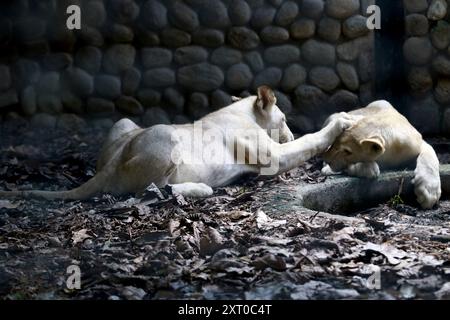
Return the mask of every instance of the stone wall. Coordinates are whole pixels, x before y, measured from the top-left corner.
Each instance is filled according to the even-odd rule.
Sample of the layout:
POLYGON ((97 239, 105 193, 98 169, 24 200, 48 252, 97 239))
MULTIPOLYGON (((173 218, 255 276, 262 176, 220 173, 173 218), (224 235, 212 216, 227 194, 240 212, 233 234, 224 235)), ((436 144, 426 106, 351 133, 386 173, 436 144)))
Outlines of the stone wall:
POLYGON ((147 126, 157 123, 182 123, 199 117, 231 102, 231 95, 244 96, 254 93, 256 87, 265 84, 276 89, 279 105, 289 116, 290 124, 300 132, 314 131, 331 112, 348 110, 372 100, 374 73, 373 32, 367 30, 365 12, 372 0, 207 0, 89 0, 8 0, 0 3, 0 116, 7 120, 28 117, 39 126, 62 126, 83 123, 83 119, 116 119, 127 116, 147 126), (66 27, 66 7, 71 4, 81 5, 82 27, 80 31, 69 31, 66 27))
POLYGON ((413 124, 423 133, 435 134, 441 132, 446 135, 450 135, 450 30, 449 1, 443 0, 404 0, 404 6, 406 14, 405 23, 406 40, 403 47, 404 55, 407 65, 407 80, 410 91, 407 107, 407 115, 413 124))

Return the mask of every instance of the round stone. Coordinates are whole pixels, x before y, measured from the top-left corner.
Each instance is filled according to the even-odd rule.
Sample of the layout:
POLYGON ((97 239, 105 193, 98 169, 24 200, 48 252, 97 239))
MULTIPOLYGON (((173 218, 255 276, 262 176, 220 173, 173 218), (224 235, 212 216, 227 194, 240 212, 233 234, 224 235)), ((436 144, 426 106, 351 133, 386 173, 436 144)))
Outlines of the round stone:
POLYGON ((116 75, 132 67, 134 63, 136 54, 136 50, 133 46, 125 44, 118 44, 113 46, 106 50, 103 61, 103 66, 106 72, 116 75))
POLYGON ((142 20, 147 27, 153 30, 160 30, 166 27, 168 22, 167 15, 167 10, 165 6, 158 1, 154 0, 147 0, 143 6, 141 12, 141 16, 142 20))
POLYGON ((259 46, 260 42, 258 35, 252 30, 245 27, 232 27, 228 33, 227 38, 229 43, 234 47, 243 50, 250 50, 255 48, 259 46))
POLYGON ((299 12, 298 4, 292 1, 285 1, 279 9, 275 17, 275 23, 280 26, 287 26, 293 23, 299 12))
POLYGON ((39 113, 34 115, 31 119, 30 123, 33 128, 44 129, 53 129, 55 128, 57 119, 54 115, 43 113, 39 113))
POLYGON ((290 100, 285 94, 281 92, 276 90, 277 91, 274 91, 277 101, 276 105, 278 106, 283 113, 287 114, 291 112, 292 110, 292 104, 290 100))
POLYGON ((97 28, 101 27, 105 22, 107 17, 107 13, 103 1, 89 1, 82 4, 81 10, 83 13, 83 22, 92 27, 97 28))
POLYGON ((360 80, 363 82, 373 81, 375 76, 375 59, 373 50, 368 50, 366 49, 365 51, 361 53, 358 59, 358 67, 360 80))
POLYGON ((225 38, 224 33, 218 30, 210 29, 199 29, 193 36, 193 43, 201 46, 213 48, 218 47, 224 44, 225 40, 225 38))
POLYGON ((72 91, 65 90, 61 95, 61 100, 65 111, 72 113, 82 114, 85 112, 84 107, 84 103, 79 96, 71 92, 72 91))
POLYGON ((248 88, 251 84, 253 79, 253 75, 248 65, 241 63, 235 65, 228 69, 226 76, 226 84, 229 89, 234 90, 243 90, 248 88))
POLYGON ((441 20, 442 21, 438 21, 436 26, 431 30, 431 35, 430 33, 432 43, 434 47, 438 49, 443 50, 447 48, 450 44, 450 25, 448 22, 441 20))
POLYGON ((305 42, 302 47, 302 52, 303 56, 307 62, 317 65, 334 65, 336 60, 336 56, 335 47, 330 44, 311 39, 305 42))
POLYGON ((358 58, 361 52, 368 48, 373 46, 373 40, 371 40, 371 37, 362 37, 338 45, 336 48, 338 58, 347 61, 352 61, 358 58))
POLYGON ((5 65, 0 65, 0 91, 3 91, 7 89, 11 86, 12 82, 10 71, 9 67, 5 65))
POLYGON ((415 98, 408 101, 407 102, 408 107, 406 111, 407 112, 406 116, 413 126, 421 133, 425 135, 435 135, 440 132, 441 112, 440 113, 441 106, 436 101, 433 97, 433 95, 429 95, 423 99, 419 99, 415 98))
POLYGON ((357 72, 353 65, 345 63, 339 62, 336 67, 338 75, 345 86, 349 89, 353 91, 356 91, 359 87, 359 80, 357 72))
POLYGON ((164 29, 161 34, 161 40, 164 45, 170 48, 176 48, 186 46, 190 44, 191 42, 191 35, 188 33, 184 31, 178 29, 172 28, 167 28, 169 29, 164 29))
POLYGON ((72 114, 64 113, 57 118, 56 127, 58 130, 62 130, 75 132, 78 131, 87 126, 87 124, 85 120, 79 116, 72 114))
POLYGON ((251 20, 251 24, 253 28, 260 29, 272 24, 273 21, 276 13, 276 9, 272 7, 268 6, 264 6, 257 9, 253 12, 253 15, 251 20))
POLYGON ((115 99, 120 96, 121 92, 121 82, 119 78, 114 76, 108 75, 99 75, 95 77, 95 90, 98 95, 104 98, 113 99, 115 99))
POLYGON ((213 51, 211 55, 211 62, 216 65, 223 67, 228 67, 234 64, 236 64, 242 61, 242 53, 238 50, 226 47, 222 47, 213 51))
POLYGON ((147 69, 158 67, 165 67, 170 65, 172 61, 172 51, 167 49, 163 48, 152 47, 154 48, 145 48, 141 50, 141 59, 143 67, 147 69))
POLYGON ((245 25, 250 21, 251 17, 251 10, 249 6, 246 1, 242 0, 233 0, 230 4, 228 8, 229 17, 231 21, 234 26, 241 26, 245 25))
POLYGON ((145 86, 150 87, 158 88, 163 87, 168 87, 174 85, 176 82, 176 77, 174 71, 168 68, 157 68, 155 69, 151 69, 145 72, 143 76, 143 82, 145 86))
POLYGON ((351 39, 360 37, 365 35, 370 31, 367 27, 367 18, 363 16, 359 15, 355 15, 345 20, 343 24, 343 32, 346 37, 351 39))
POLYGON ((20 98, 22 110, 25 115, 30 116, 36 113, 37 107, 37 102, 36 93, 33 86, 27 86, 21 93, 20 98))
POLYGON ((259 72, 263 70, 264 68, 264 62, 261 55, 258 51, 253 51, 246 53, 244 58, 246 63, 247 63, 254 72, 259 72))
POLYGON ((164 110, 159 107, 152 107, 147 110, 144 115, 142 119, 144 126, 149 127, 159 124, 172 124, 168 115, 164 110))
POLYGON ((340 21, 332 18, 326 17, 325 17, 321 19, 319 23, 317 32, 320 37, 325 40, 331 42, 335 42, 340 38, 341 32, 341 25, 340 21))
POLYGON ((94 80, 92 76, 85 71, 79 68, 73 67, 75 68, 70 68, 66 70, 64 74, 64 78, 73 92, 74 93, 82 97, 86 97, 92 94, 94 90, 94 80))
POLYGON ((51 94, 42 94, 38 96, 37 101, 37 106, 39 111, 42 112, 50 114, 58 114, 62 112, 63 108, 61 100, 58 96, 51 94))
POLYGON ((429 39, 425 37, 411 37, 405 41, 403 48, 403 52, 405 57, 408 62, 414 65, 423 65, 427 63, 431 58, 433 50, 431 43, 429 39))
POLYGON ((284 91, 289 92, 293 90, 297 87, 305 82, 307 77, 307 73, 304 67, 299 64, 292 64, 284 70, 283 78, 282 79, 281 83, 281 87, 284 91))
POLYGON ((71 55, 67 53, 59 52, 61 53, 50 53, 49 55, 45 56, 42 63, 44 68, 47 70, 52 71, 60 71, 65 69, 72 65, 73 61, 73 59, 71 55))
POLYGON ((15 23, 14 29, 17 37, 19 41, 24 42, 31 42, 40 39, 45 36, 46 30, 46 25, 45 21, 40 19, 37 17, 30 16, 26 16, 18 19, 15 23))
POLYGON ((434 95, 437 101, 442 104, 449 104, 450 102, 450 79, 446 78, 443 78, 439 79, 436 86, 434 95))
POLYGON ((174 56, 174 59, 177 64, 181 65, 185 65, 194 64, 206 61, 208 58, 208 51, 203 48, 199 46, 186 46, 188 47, 183 47, 176 49, 174 56))
POLYGON ((295 104, 298 109, 302 111, 305 115, 314 117, 317 116, 317 113, 322 113, 321 109, 327 105, 328 99, 328 95, 326 94, 320 89, 314 86, 302 84, 294 91, 295 100, 295 104))
POLYGON ((315 34, 316 26, 314 20, 310 19, 306 19, 302 18, 292 24, 290 28, 290 33, 292 38, 297 39, 307 39, 311 37, 315 34))
POLYGON ((183 112, 183 110, 185 102, 184 96, 177 90, 173 88, 168 88, 164 91, 163 95, 163 99, 170 107, 172 115, 173 114, 179 114, 183 112))
POLYGON ((411 13, 415 13, 424 11, 428 8, 428 4, 427 0, 403 0, 404 6, 407 11, 411 13))
POLYGON ((277 46, 268 48, 264 52, 264 60, 268 63, 274 65, 282 66, 300 61, 300 50, 297 46, 291 45, 283 45, 281 46, 277 46))
POLYGON ((202 1, 200 12, 200 20, 202 24, 207 27, 220 29, 228 27, 230 25, 230 21, 228 16, 228 12, 226 6, 219 0, 210 0, 206 1, 202 1))
POLYGON ((181 1, 175 1, 170 8, 169 13, 169 20, 172 25, 182 30, 187 30, 185 31, 191 32, 195 30, 199 27, 199 20, 196 12, 189 7, 181 1))
POLYGON ((139 70, 135 68, 132 68, 125 71, 122 76, 122 92, 126 95, 133 95, 139 87, 141 79, 141 74, 139 70))
POLYGON ((324 67, 316 67, 311 70, 309 76, 310 82, 314 85, 325 91, 332 91, 341 83, 339 78, 333 69, 324 67))
POLYGON ((79 49, 76 54, 75 59, 75 64, 79 67, 92 74, 96 74, 100 71, 102 60, 102 54, 101 50, 95 47, 91 46, 86 46, 79 49))
POLYGON ((224 76, 221 70, 217 67, 208 63, 202 63, 184 67, 178 69, 178 81, 180 85, 190 90, 202 92, 206 92, 214 90, 218 88, 223 84, 224 80, 224 76))
POLYGON ((360 5, 360 4, 359 0, 328 0, 326 4, 326 11, 329 16, 334 18, 341 19, 345 19, 353 15, 354 14, 359 11, 360 5))
POLYGON ((109 40, 115 43, 128 43, 132 42, 134 38, 134 34, 133 30, 129 27, 125 25, 119 24, 113 24, 113 25, 109 27, 107 31, 106 36, 109 40))
POLYGON ((432 64, 433 71, 434 71, 438 74, 446 76, 450 76, 450 59, 443 55, 440 55, 433 59, 432 64))
POLYGON ((158 91, 151 89, 145 88, 138 90, 137 97, 138 99, 145 108, 147 108, 153 106, 158 106, 160 103, 161 99, 161 95, 158 91))
POLYGON ((187 106, 187 111, 189 115, 190 116, 194 119, 198 119, 209 113, 209 101, 208 96, 202 93, 193 93, 190 97, 187 106))
POLYGON ((112 12, 116 21, 127 24, 132 22, 139 16, 140 10, 140 6, 136 4, 136 2, 132 0, 111 0, 109 2, 111 6, 112 12))
POLYGON ((336 92, 330 97, 329 102, 330 105, 335 112, 340 112, 344 111, 347 112, 353 110, 359 106, 360 106, 360 104, 359 97, 355 94, 349 91, 345 90, 339 90, 336 92))
POLYGON ((305 16, 314 19, 318 18, 323 15, 322 14, 324 10, 324 1, 322 0, 303 0, 301 4, 300 12, 305 16))
POLYGON ((431 89, 433 85, 433 81, 430 73, 428 69, 427 68, 419 67, 413 67, 409 70, 407 80, 408 78, 408 83, 413 92, 421 93, 425 93, 431 89))
POLYGON ((143 47, 148 46, 156 46, 160 45, 160 42, 159 35, 155 32, 148 30, 147 30, 142 27, 136 27, 135 31, 136 33, 137 42, 143 47))
POLYGON ((18 94, 16 90, 11 88, 11 89, 8 90, 3 92, 0 92, 0 108, 5 107, 12 106, 18 104, 19 100, 18 94))
POLYGON ((432 0, 430 5, 428 9, 427 15, 428 19, 432 20, 433 21, 437 21, 443 19, 447 14, 447 8, 448 6, 446 0, 432 0))
POLYGON ((289 38, 289 32, 285 29, 281 27, 269 26, 267 27, 266 27, 260 32, 260 36, 263 42, 270 44, 277 44, 286 42, 289 38))
POLYGON ((112 101, 105 99, 92 97, 87 100, 87 105, 86 109, 88 113, 99 114, 112 114, 115 110, 115 105, 112 101))
POLYGON ((102 34, 99 30, 92 27, 86 26, 80 30, 78 34, 78 39, 82 41, 80 42, 86 45, 98 47, 103 47, 105 42, 102 34))
POLYGON ((255 78, 253 84, 253 88, 256 89, 261 86, 264 85, 268 86, 272 88, 277 88, 281 80, 282 76, 282 72, 283 71, 278 68, 274 67, 270 67, 260 72, 255 78))
POLYGON ((429 24, 428 20, 425 15, 419 14, 411 14, 405 17, 405 27, 407 35, 412 36, 423 36, 427 34, 429 29, 429 24))
POLYGON ((35 83, 39 80, 41 72, 39 64, 37 62, 30 60, 20 58, 22 59, 18 59, 14 66, 13 71, 15 75, 16 81, 21 87, 25 87, 27 84, 31 84, 35 83))
POLYGON ((60 87, 60 74, 57 72, 48 72, 46 73, 41 75, 41 77, 38 83, 37 84, 37 91, 39 94, 44 93, 55 93, 59 91, 60 87))
POLYGON ((232 102, 231 96, 227 93, 221 90, 216 90, 211 93, 211 105, 213 109, 219 109, 227 106, 233 103, 232 102))
POLYGON ((118 110, 126 114, 135 115, 141 115, 144 113, 144 109, 139 101, 134 98, 135 97, 125 96, 120 96, 115 102, 115 104, 118 110))

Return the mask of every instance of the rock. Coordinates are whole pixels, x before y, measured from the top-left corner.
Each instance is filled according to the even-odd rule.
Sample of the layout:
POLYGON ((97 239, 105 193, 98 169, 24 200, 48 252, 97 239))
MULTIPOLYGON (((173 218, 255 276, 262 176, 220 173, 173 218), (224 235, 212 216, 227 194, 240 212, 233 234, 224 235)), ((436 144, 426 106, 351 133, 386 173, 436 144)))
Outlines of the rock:
POLYGON ((141 79, 141 74, 139 70, 135 68, 132 68, 125 71, 122 76, 122 92, 126 95, 133 95, 135 92, 139 87, 141 79))
POLYGON ((167 14, 167 10, 165 6, 158 1, 153 0, 146 1, 141 10, 141 16, 142 20, 146 26, 151 29, 156 31, 164 29, 168 23, 167 14))
POLYGON ((193 43, 202 46, 214 48, 223 45, 225 41, 225 37, 222 31, 211 29, 200 29, 200 30, 196 32, 193 36, 193 43))
POLYGON ((241 63, 231 66, 233 67, 229 68, 226 74, 226 85, 229 89, 234 90, 242 90, 248 88, 251 84, 253 79, 253 75, 248 65, 241 63))
POLYGON ((307 39, 313 36, 315 33, 316 28, 314 20, 310 19, 306 19, 302 18, 292 24, 290 28, 290 33, 292 38, 297 39, 307 39))
POLYGON ((135 97, 125 96, 120 96, 115 102, 115 106, 116 106, 118 110, 126 114, 135 115, 141 115, 144 113, 144 109, 139 101, 134 98, 135 97))
POLYGON ((166 67, 170 65, 172 61, 172 51, 167 49, 163 48, 152 47, 154 48, 145 48, 141 50, 141 59, 143 67, 147 69, 158 67, 166 67))
POLYGON ((297 87, 305 82, 307 77, 307 73, 304 67, 299 64, 293 64, 289 66, 284 70, 284 74, 281 83, 281 87, 283 91, 290 92, 294 90, 297 87))
POLYGON ((158 46, 160 45, 160 41, 158 33, 150 31, 138 26, 138 27, 135 28, 137 42, 143 47, 150 46, 158 46))
POLYGON ((206 1, 202 1, 200 12, 200 20, 203 25, 210 28, 215 28, 220 29, 228 27, 230 24, 230 22, 227 9, 223 3, 219 0, 210 0, 206 1))
POLYGON ((234 27, 235 26, 243 26, 247 24, 250 20, 251 18, 251 10, 248 4, 243 0, 233 0, 230 4, 228 8, 228 11, 229 17, 234 27))
POLYGON ((168 68, 159 68, 155 69, 152 69, 145 72, 143 76, 143 82, 145 86, 157 88, 162 87, 168 87, 174 85, 176 82, 176 77, 174 71, 168 68))
POLYGON ((432 65, 433 71, 437 73, 438 74, 446 76, 450 76, 450 59, 443 55, 438 56, 432 60, 432 65))
POLYGON ((324 67, 315 67, 310 71, 309 78, 311 83, 316 86, 325 91, 332 91, 340 84, 340 80, 336 73, 335 73, 333 69, 324 67))
POLYGON ((64 74, 64 78, 67 83, 74 93, 82 97, 88 96, 92 94, 94 90, 94 81, 93 77, 83 70, 79 68, 74 67, 66 70, 64 74))
POLYGON ((112 128, 115 123, 113 120, 106 118, 94 118, 89 120, 90 124, 90 125, 97 130, 108 131, 112 128))
POLYGON ((164 101, 166 101, 172 109, 174 114, 181 114, 183 111, 184 106, 185 102, 184 96, 177 90, 173 88, 167 88, 164 92, 163 97, 164 101))
POLYGON ((190 97, 187 106, 187 111, 190 116, 194 119, 198 119, 209 113, 209 103, 208 96, 202 93, 193 93, 190 97))
POLYGON ((428 5, 427 0, 404 0, 404 6, 407 11, 411 13, 415 13, 425 11, 428 7, 428 5))
POLYGON ((359 11, 360 5, 359 0, 328 0, 326 6, 326 11, 329 16, 334 18, 341 19, 345 19, 351 16, 357 12, 359 11))
POLYGON ((119 24, 113 24, 108 28, 107 35, 106 33, 107 37, 111 41, 115 43, 128 43, 132 42, 134 38, 134 34, 133 30, 129 27, 125 25, 119 24))
POLYGON ((95 47, 91 46, 86 46, 79 49, 76 54, 75 59, 75 63, 77 66, 94 75, 100 71, 102 60, 102 54, 101 50, 95 47))
POLYGON ((41 39, 45 36, 46 30, 46 25, 45 21, 37 17, 31 16, 25 16, 16 20, 14 25, 15 35, 19 41, 23 43, 26 42, 32 42, 41 39))
POLYGON ((165 111, 159 107, 152 107, 146 111, 142 119, 144 126, 149 127, 159 124, 171 124, 170 118, 169 117, 165 111))
POLYGON ((262 58, 260 53, 256 51, 252 51, 245 54, 244 60, 250 67, 254 72, 259 72, 263 70, 264 68, 264 62, 262 58))
POLYGON ((282 76, 282 72, 279 68, 273 67, 269 67, 259 73, 254 79, 253 85, 253 89, 257 89, 259 87, 263 85, 267 85, 273 89, 277 88, 281 80, 282 76))
POLYGON ((103 66, 106 72, 116 75, 132 67, 134 63, 135 59, 136 51, 134 47, 130 45, 124 44, 118 44, 113 46, 106 50, 103 61, 103 66))
POLYGON ((140 10, 140 6, 136 4, 134 0, 111 0, 109 2, 112 9, 113 17, 114 15, 115 20, 121 23, 128 24, 132 22, 139 16, 140 10))
POLYGON ((340 21, 332 18, 326 17, 325 17, 320 20, 318 27, 318 35, 323 39, 330 42, 335 42, 340 38, 341 32, 341 25, 340 21))
POLYGON ((110 114, 114 113, 115 109, 115 107, 114 102, 105 99, 92 97, 87 100, 87 107, 86 109, 88 113, 97 114, 110 114))
POLYGON ((370 82, 363 84, 360 85, 359 90, 359 96, 360 102, 362 106, 366 106, 367 105, 375 100, 374 93, 375 92, 374 87, 374 83, 370 82))
POLYGON ((31 118, 30 123, 33 128, 42 129, 54 129, 56 126, 56 122, 57 120, 55 116, 49 114, 43 113, 39 113, 37 114, 36 114, 31 118))
POLYGON ((86 45, 98 47, 103 47, 105 42, 102 33, 93 27, 85 26, 78 32, 79 37, 77 38, 83 43, 86 45))
POLYGON ((361 37, 363 38, 358 38, 351 41, 346 42, 337 46, 336 49, 338 58, 347 61, 352 61, 358 58, 361 52, 362 51, 368 48, 372 48, 374 44, 370 37, 361 37))
POLYGON ((180 65, 185 65, 194 64, 206 61, 208 58, 208 51, 203 48, 199 46, 188 46, 186 47, 179 48, 175 51, 174 58, 175 62, 180 65))
POLYGON ((227 93, 221 90, 216 90, 211 93, 211 107, 214 109, 219 109, 227 106, 232 104, 232 100, 230 95, 227 93))
POLYGON ((167 28, 169 29, 164 29, 161 34, 161 40, 164 45, 171 48, 176 48, 186 46, 190 44, 191 42, 191 35, 188 33, 184 31, 178 29, 172 28, 167 28))
POLYGON ((312 64, 319 65, 330 65, 330 66, 335 64, 336 56, 335 47, 327 43, 321 42, 312 39, 305 42, 302 46, 302 52, 304 59, 308 62, 312 64))
POLYGON ((301 4, 300 12, 305 16, 314 19, 318 18, 323 15, 322 14, 324 10, 324 4, 323 0, 303 0, 301 4))
POLYGON ((303 115, 292 115, 288 117, 288 126, 297 132, 304 134, 312 133, 316 131, 316 127, 312 118, 311 117, 307 117, 303 115))
POLYGON ((57 72, 48 72, 46 73, 41 75, 41 77, 39 81, 36 86, 38 93, 55 93, 59 91, 60 87, 60 74, 57 72))
POLYGON ((405 17, 405 26, 406 32, 408 36, 423 36, 427 34, 429 29, 429 24, 428 20, 426 16, 421 14, 411 14, 405 17))
POLYGON ((37 100, 37 106, 39 111, 42 112, 52 114, 58 114, 62 112, 63 108, 61 100, 58 96, 51 94, 39 94, 37 100))
POLYGON ((358 59, 358 63, 359 75, 360 79, 362 82, 366 82, 374 80, 375 76, 375 62, 374 51, 372 50, 367 50, 361 54, 360 55, 358 59))
POLYGON ((409 70, 407 78, 408 83, 413 92, 422 94, 428 91, 432 88, 433 84, 433 80, 430 73, 428 69, 423 67, 413 67, 409 70))
POLYGON ((450 25, 448 22, 444 21, 440 20, 442 21, 438 21, 436 26, 432 29, 430 34, 432 43, 437 49, 443 50, 447 48, 450 44, 450 25))
POLYGON ((274 91, 277 101, 276 105, 278 106, 283 113, 287 114, 291 112, 292 110, 292 104, 290 100, 285 94, 281 92, 276 90, 277 91, 274 91))
POLYGON ((87 125, 86 121, 82 118, 74 114, 72 114, 64 113, 57 118, 56 123, 56 129, 58 130, 62 130, 75 132, 81 130, 81 129, 86 127, 87 125))
POLYGON ((349 89, 353 91, 356 91, 359 87, 359 80, 357 72, 355 68, 350 64, 339 62, 337 65, 336 69, 339 76, 344 85, 349 89))
POLYGON ((418 131, 424 135, 436 134, 440 132, 440 106, 433 97, 434 96, 430 95, 423 99, 411 99, 408 103, 408 107, 406 116, 411 123, 418 131))
POLYGON ((260 41, 258 35, 254 31, 249 29, 245 27, 232 27, 228 33, 227 38, 229 43, 234 47, 243 50, 250 50, 255 48, 259 46, 260 41))
POLYGON ((435 93, 434 94, 437 101, 438 102, 442 104, 449 104, 450 102, 450 79, 444 78, 440 78, 437 82, 435 89, 435 93))
POLYGON ((226 47, 222 47, 213 51, 211 55, 211 62, 216 65, 223 67, 228 67, 234 64, 236 64, 242 61, 242 53, 238 50, 226 47))
POLYGON ((367 18, 363 16, 359 15, 355 15, 345 20, 343 24, 343 32, 346 37, 351 39, 360 37, 366 35, 370 31, 367 27, 367 18))
POLYGON ((445 135, 450 135, 450 109, 446 109, 443 116, 443 126, 442 130, 445 135))
POLYGON ((67 68, 72 65, 73 61, 72 56, 66 53, 52 53, 44 57, 43 61, 43 65, 46 70, 53 71, 60 71, 67 68))
POLYGON ((34 84, 39 80, 41 72, 40 73, 40 68, 39 64, 34 61, 26 59, 18 59, 14 66, 14 72, 16 80, 19 86, 24 87, 29 84, 34 84))
POLYGON ((159 105, 159 104, 161 100, 161 94, 157 91, 152 89, 148 89, 144 88, 145 89, 140 89, 137 94, 138 99, 145 108, 146 108, 159 105))
POLYGON ((297 46, 291 45, 282 45, 280 46, 276 46, 268 48, 264 52, 264 60, 268 63, 273 65, 282 66, 297 62, 300 60, 300 51, 297 46))
POLYGON ((294 92, 294 98, 295 105, 297 110, 307 116, 315 117, 319 114, 324 112, 322 109, 326 108, 328 101, 328 96, 320 89, 316 87, 309 85, 301 84, 294 92))
POLYGON ((169 20, 172 25, 182 30, 187 30, 185 31, 191 32, 197 29, 200 25, 198 17, 196 12, 192 10, 189 6, 180 1, 176 1, 170 6, 169 20))
POLYGON ((10 87, 12 83, 12 81, 9 67, 5 65, 0 65, 0 91, 4 91, 10 87))
POLYGON ((261 29, 271 24, 272 24, 273 21, 277 10, 272 7, 268 6, 262 6, 254 11, 252 16, 251 23, 252 27, 256 29, 261 29))
POLYGON ((69 112, 72 113, 82 114, 85 112, 84 107, 84 102, 76 95, 71 92, 66 90, 62 93, 61 94, 61 99, 63 106, 64 110, 69 112))
POLYGON ((270 44, 277 44, 286 42, 289 38, 289 31, 285 29, 280 27, 279 27, 270 26, 266 27, 261 31, 260 36, 263 42, 270 44))
POLYGON ((343 112, 341 111, 347 112, 355 109, 360 106, 360 104, 359 97, 355 94, 349 91, 345 90, 339 90, 331 96, 329 100, 330 105, 332 106, 332 110, 335 112, 343 112))
POLYGON ((173 123, 176 124, 187 124, 191 122, 190 119, 183 115, 176 115, 173 119, 173 123))
POLYGON ((287 26, 293 23, 299 12, 299 10, 298 6, 295 2, 291 1, 285 1, 278 11, 275 17, 275 23, 280 26, 287 26))
POLYGON ((25 115, 30 116, 36 113, 37 109, 37 99, 35 90, 33 86, 28 86, 21 92, 20 99, 22 110, 25 115))
POLYGON ((82 20, 82 24, 86 24, 92 27, 97 28, 102 27, 105 22, 107 17, 107 13, 103 1, 88 1, 83 3, 81 7, 81 11, 83 14, 82 20))
POLYGON ((431 43, 429 39, 425 37, 411 37, 405 41, 403 48, 403 52, 405 57, 408 62, 414 65, 423 65, 427 63, 431 58, 433 50, 431 43))
POLYGON ((223 84, 224 80, 224 76, 222 72, 219 68, 208 63, 202 63, 184 67, 178 69, 178 81, 180 85, 188 89, 195 91, 206 92, 214 90, 218 88, 223 84))
POLYGON ((430 5, 428 9, 427 15, 428 19, 436 21, 439 20, 443 19, 447 14, 447 2, 444 0, 432 0, 430 5))
POLYGON ((104 98, 110 99, 114 99, 118 98, 121 94, 121 82, 119 78, 114 76, 106 75, 99 75, 95 77, 95 89, 96 93, 100 96, 104 98))

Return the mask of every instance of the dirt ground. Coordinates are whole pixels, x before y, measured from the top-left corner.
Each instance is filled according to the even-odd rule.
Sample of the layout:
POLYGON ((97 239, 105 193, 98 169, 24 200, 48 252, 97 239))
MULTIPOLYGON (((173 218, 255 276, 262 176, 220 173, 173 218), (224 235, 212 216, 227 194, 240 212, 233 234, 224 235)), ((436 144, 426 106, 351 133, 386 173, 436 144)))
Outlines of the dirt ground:
MULTIPOLYGON (((289 208, 281 194, 301 181, 318 184, 326 178, 320 176, 321 159, 315 159, 278 179, 265 180, 247 179, 238 185, 216 190, 213 197, 202 200, 183 199, 167 190, 160 190, 150 187, 140 199, 131 197, 115 198, 109 195, 83 202, 77 201, 0 200, 0 299, 309 299, 450 299, 450 201, 443 201, 436 210, 424 211, 395 201, 362 211, 350 217, 318 212, 314 215, 289 208), (69 276, 66 269, 72 265, 80 266, 81 274, 81 289, 69 289, 66 282, 69 276)), ((0 189, 5 190, 41 188, 54 190, 72 188, 92 177, 95 171, 95 158, 105 134, 89 129, 76 133, 31 131, 12 123, 2 128, 0 139, 0 189)), ((448 140, 435 140, 442 162, 449 163, 448 140)))

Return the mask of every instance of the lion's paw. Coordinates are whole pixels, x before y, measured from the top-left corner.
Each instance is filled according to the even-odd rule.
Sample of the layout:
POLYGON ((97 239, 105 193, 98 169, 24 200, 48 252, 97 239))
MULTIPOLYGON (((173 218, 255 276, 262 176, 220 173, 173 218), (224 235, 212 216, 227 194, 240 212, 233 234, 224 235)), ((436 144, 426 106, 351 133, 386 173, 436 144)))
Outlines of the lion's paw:
POLYGON ((412 182, 415 186, 415 194, 419 203, 423 209, 431 209, 439 200, 441 196, 441 183, 439 175, 432 175, 428 173, 421 172, 416 170, 414 180, 413 178, 412 182))

